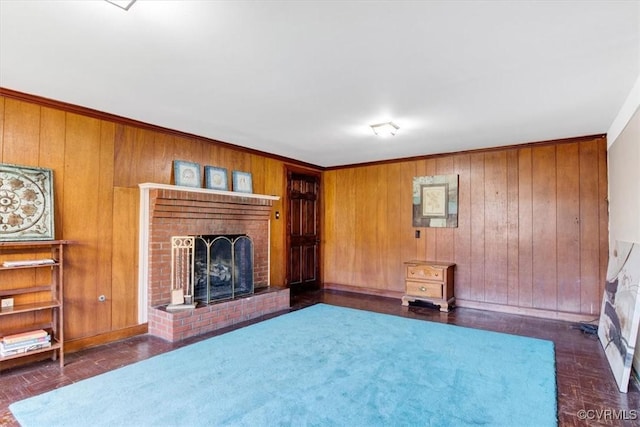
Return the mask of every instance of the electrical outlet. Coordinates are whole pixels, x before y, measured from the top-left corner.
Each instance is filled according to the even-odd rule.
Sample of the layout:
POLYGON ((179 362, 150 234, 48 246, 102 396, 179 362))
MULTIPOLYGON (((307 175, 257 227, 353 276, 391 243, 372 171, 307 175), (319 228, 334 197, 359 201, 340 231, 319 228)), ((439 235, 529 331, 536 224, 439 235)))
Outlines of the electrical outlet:
POLYGON ((6 298, 1 300, 1 307, 4 308, 13 307, 14 303, 14 299, 12 298, 6 298))

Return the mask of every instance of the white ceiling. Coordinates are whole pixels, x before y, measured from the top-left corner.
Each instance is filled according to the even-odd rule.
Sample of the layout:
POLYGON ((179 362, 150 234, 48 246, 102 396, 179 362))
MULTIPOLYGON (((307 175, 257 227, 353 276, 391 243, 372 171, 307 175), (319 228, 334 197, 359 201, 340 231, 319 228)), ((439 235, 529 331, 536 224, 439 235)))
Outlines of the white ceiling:
POLYGON ((640 1, 165 1, 138 0, 128 12, 103 1, 0 1, 0 86, 323 166, 332 166, 595 134, 606 133, 640 73, 640 1), (375 136, 368 125, 392 119, 401 128, 397 136, 384 139, 375 136))

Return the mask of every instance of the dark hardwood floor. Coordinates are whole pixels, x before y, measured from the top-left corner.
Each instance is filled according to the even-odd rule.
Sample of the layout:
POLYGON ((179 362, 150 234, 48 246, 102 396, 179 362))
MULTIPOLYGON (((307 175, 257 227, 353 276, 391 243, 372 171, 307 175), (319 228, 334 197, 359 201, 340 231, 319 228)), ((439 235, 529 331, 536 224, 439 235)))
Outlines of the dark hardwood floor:
MULTIPOLYGON (((594 336, 585 334, 574 328, 571 323, 462 308, 457 308, 449 313, 442 313, 432 308, 418 306, 402 307, 399 300, 344 292, 319 290, 297 293, 291 297, 291 310, 297 310, 319 302, 424 320, 545 339, 553 341, 556 349, 559 426, 640 426, 640 389, 637 381, 632 380, 627 394, 619 393, 600 344, 594 336)), ((13 402, 105 372, 248 324, 256 321, 251 321, 234 327, 174 344, 146 335, 136 337, 66 355, 64 371, 59 370, 57 362, 45 361, 0 371, 0 426, 18 426, 7 407, 13 402)))

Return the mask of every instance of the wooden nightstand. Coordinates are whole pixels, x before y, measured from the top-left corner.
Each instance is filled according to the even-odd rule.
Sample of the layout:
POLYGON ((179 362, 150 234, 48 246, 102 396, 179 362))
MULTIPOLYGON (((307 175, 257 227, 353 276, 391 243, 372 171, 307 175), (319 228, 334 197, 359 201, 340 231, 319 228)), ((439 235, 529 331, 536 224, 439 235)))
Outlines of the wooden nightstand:
POLYGON ((447 263, 417 260, 412 260, 404 263, 406 267, 405 274, 405 282, 406 292, 402 299, 402 305, 407 306, 412 302, 419 300, 426 301, 436 305, 440 306, 440 311, 447 312, 453 307, 455 302, 454 291, 454 273, 455 263, 447 263))

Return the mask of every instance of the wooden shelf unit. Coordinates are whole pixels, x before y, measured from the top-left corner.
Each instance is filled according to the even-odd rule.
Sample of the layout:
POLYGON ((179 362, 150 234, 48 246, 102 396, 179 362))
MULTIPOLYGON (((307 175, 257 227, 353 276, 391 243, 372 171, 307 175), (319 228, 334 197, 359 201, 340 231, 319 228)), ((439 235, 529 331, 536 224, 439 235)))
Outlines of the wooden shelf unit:
POLYGON ((18 333, 41 329, 47 330, 51 336, 51 347, 41 348, 7 356, 0 356, 0 362, 16 359, 41 353, 51 352, 51 360, 58 360, 61 369, 64 365, 64 346, 63 285, 64 247, 70 241, 62 240, 45 240, 38 241, 0 242, 0 299, 13 298, 15 303, 10 307, 0 307, 0 337, 18 333), (54 263, 29 265, 3 266, 5 261, 32 261, 54 259, 54 263))
POLYGON ((411 301, 422 300, 440 306, 440 311, 447 312, 455 305, 454 286, 454 273, 455 263, 447 263, 419 260, 405 261, 405 294, 402 298, 402 306, 408 306, 411 301))

